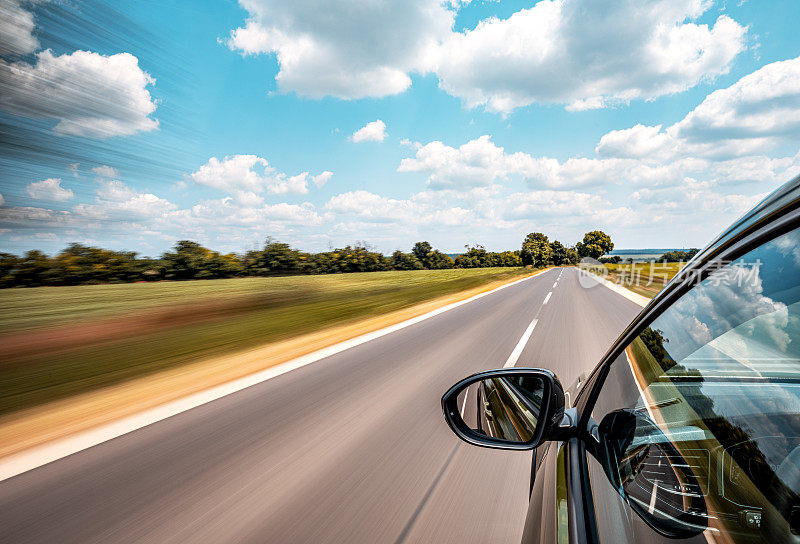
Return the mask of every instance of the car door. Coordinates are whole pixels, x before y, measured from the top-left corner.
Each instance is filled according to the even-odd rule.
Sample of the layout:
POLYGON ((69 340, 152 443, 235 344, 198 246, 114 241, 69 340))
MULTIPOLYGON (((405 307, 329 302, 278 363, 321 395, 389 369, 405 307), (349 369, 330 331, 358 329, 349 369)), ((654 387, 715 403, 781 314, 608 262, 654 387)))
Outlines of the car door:
MULTIPOLYGON (((800 232, 795 223, 743 241, 729 259, 717 259, 685 282, 668 303, 655 310, 629 330, 578 398, 579 423, 586 449, 583 465, 590 483, 583 488, 589 530, 602 544, 674 541, 693 542, 800 542, 800 232)), ((558 487, 556 462, 554 476, 544 473, 542 485, 558 487)), ((549 500, 546 488, 542 500, 549 500)))

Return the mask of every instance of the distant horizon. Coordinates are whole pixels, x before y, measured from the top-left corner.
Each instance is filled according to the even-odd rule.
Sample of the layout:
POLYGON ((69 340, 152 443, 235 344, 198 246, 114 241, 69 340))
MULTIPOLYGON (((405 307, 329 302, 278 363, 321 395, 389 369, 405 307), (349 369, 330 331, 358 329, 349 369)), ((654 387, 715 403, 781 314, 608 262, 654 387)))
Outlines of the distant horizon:
MULTIPOLYGON (((175 239, 165 250, 152 253, 146 253, 135 248, 110 246, 86 241, 81 242, 71 241, 54 250, 49 250, 39 247, 30 247, 13 251, 0 249, 0 253, 8 253, 21 256, 30 251, 39 250, 52 257, 60 253, 73 243, 91 247, 97 247, 114 251, 129 252, 135 252, 139 257, 158 258, 163 254, 172 250, 174 246, 179 240, 175 239)), ((359 240, 333 245, 327 248, 317 250, 305 248, 295 244, 273 237, 273 242, 286 243, 293 249, 308 253, 317 253, 348 246, 355 246, 363 243, 370 250, 389 256, 396 250, 407 252, 413 247, 413 243, 406 247, 398 247, 390 251, 385 251, 376 247, 367 240, 359 240)), ((604 255, 638 255, 661 254, 673 251, 686 251, 692 249, 701 249, 705 246, 689 246, 687 247, 648 248, 616 248, 604 255)), ((263 247, 264 242, 250 244, 246 247, 241 249, 228 251, 187 237, 185 239, 197 242, 204 247, 222 254, 232 253, 237 254, 244 254, 251 250, 257 250, 263 247)), ((517 251, 521 249, 521 241, 519 247, 503 248, 491 248, 478 244, 468 244, 472 247, 477 245, 482 246, 489 252, 517 251)), ((464 251, 446 251, 432 243, 432 247, 453 258, 466 252, 464 251)), ((416 241, 426 241, 425 236, 416 241)), ((567 244, 567 247, 574 247, 575 244, 567 244)))

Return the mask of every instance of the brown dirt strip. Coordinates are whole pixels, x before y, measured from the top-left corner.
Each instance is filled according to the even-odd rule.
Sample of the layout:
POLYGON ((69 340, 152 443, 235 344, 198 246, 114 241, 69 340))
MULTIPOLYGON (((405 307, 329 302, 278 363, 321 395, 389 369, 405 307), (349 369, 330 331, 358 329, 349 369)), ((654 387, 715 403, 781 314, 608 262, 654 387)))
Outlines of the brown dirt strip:
POLYGON ((0 335, 0 351, 3 355, 0 364, 7 365, 22 359, 37 355, 57 352, 88 345, 96 345, 101 343, 135 337, 179 327, 212 321, 285 302, 298 301, 297 294, 288 293, 284 295, 241 296, 225 301, 216 301, 177 307, 131 313, 119 318, 107 318, 43 329, 23 331, 0 335))

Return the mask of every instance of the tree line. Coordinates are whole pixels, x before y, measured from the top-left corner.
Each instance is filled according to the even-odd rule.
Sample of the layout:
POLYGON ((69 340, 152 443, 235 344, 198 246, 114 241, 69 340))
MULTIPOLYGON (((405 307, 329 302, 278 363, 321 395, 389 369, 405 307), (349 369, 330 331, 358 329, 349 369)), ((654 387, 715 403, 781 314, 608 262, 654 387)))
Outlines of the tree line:
POLYGON ((604 253, 614 248, 609 236, 599 231, 592 231, 573 247, 567 247, 557 241, 550 242, 547 236, 541 233, 532 233, 525 237, 521 250, 489 253, 482 245, 465 246, 465 252, 454 257, 433 248, 428 241, 417 242, 409 252, 397 251, 388 256, 372 250, 365 242, 316 253, 304 252, 269 237, 263 247, 243 254, 216 252, 190 240, 181 240, 159 258, 140 257, 136 252, 113 250, 73 243, 52 258, 40 250, 31 250, 20 256, 0 252, 0 287, 118 283, 143 281, 208 279, 253 276, 265 276, 406 270, 531 266, 537 268, 549 265, 576 265, 581 257, 604 253))
MULTIPOLYGON (((655 262, 672 263, 670 262, 684 263, 692 259, 700 250, 696 248, 691 248, 687 250, 675 250, 667 252, 652 261, 655 262)), ((623 262, 623 258, 618 255, 607 257, 605 257, 598 260, 603 264, 618 264, 623 262)), ((624 263, 635 263, 634 258, 630 257, 624 259, 624 263)), ((645 262, 650 262, 649 260, 645 262)))

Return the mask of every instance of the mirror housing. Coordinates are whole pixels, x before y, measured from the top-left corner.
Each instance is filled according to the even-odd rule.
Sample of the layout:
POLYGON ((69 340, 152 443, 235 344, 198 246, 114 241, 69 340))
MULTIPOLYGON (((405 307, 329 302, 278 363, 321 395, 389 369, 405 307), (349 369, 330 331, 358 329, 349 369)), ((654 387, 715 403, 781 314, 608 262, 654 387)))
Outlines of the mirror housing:
POLYGON ((565 398, 563 388, 555 375, 548 370, 536 368, 515 368, 481 371, 456 383, 442 396, 442 407, 446 422, 458 437, 471 444, 495 449, 526 450, 533 449, 552 437, 564 418, 565 398), (464 420, 470 385, 476 390, 474 405, 478 410, 476 417, 477 430, 472 428, 464 420), (485 426, 494 430, 487 430, 488 434, 481 431, 480 419, 484 421, 485 426), (504 438, 511 435, 513 439, 504 438))

